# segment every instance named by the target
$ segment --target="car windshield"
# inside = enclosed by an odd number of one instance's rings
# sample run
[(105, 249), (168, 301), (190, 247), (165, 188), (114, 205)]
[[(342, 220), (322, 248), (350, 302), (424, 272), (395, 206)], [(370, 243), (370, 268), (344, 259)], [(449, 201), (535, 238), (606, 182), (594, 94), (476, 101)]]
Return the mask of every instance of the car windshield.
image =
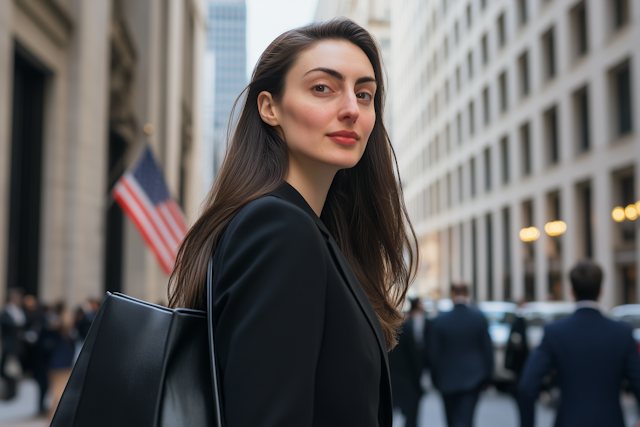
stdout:
[(499, 311), (484, 311), (483, 309), (483, 313), (487, 319), (488, 323), (491, 324), (499, 323), (506, 324), (511, 324), (515, 318), (515, 314), (511, 312)]

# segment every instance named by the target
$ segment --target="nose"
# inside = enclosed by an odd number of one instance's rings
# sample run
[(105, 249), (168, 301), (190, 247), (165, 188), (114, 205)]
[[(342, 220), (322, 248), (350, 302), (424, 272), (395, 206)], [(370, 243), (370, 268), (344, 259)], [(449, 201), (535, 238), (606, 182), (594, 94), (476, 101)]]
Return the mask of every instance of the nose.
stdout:
[(355, 94), (351, 92), (347, 92), (342, 98), (339, 112), (338, 119), (342, 121), (350, 121), (353, 123), (355, 123), (359, 117), (360, 112), (358, 102)]

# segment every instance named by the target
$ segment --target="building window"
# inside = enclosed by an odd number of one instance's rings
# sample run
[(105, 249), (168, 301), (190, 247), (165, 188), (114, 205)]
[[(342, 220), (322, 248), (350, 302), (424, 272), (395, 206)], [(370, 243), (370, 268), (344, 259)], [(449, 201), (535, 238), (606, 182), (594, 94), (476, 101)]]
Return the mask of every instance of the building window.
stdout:
[(458, 199), (459, 203), (462, 203), (464, 199), (464, 194), (463, 173), (463, 168), (461, 164), (458, 168)]
[(485, 126), (489, 125), (490, 119), (490, 107), (489, 90), (488, 86), (483, 89), (482, 95), (483, 103), (483, 121)]
[(456, 92), (459, 93), (461, 89), (461, 85), (460, 66), (456, 67), (455, 75), (456, 83)]
[(459, 24), (457, 20), (454, 25), (454, 41), (457, 46), (459, 42)]
[(590, 149), (589, 115), (589, 106), (588, 87), (585, 86), (574, 93), (573, 98), (575, 123), (576, 139), (578, 152), (584, 152)]
[(471, 3), (469, 3), (466, 8), (466, 15), (467, 25), (467, 29), (470, 30), (472, 26), (472, 10)]
[(446, 192), (447, 208), (450, 208), (452, 204), (452, 199), (451, 194), (452, 190), (451, 173), (447, 173), (446, 178)]
[(502, 183), (506, 185), (510, 180), (509, 161), (509, 144), (508, 137), (504, 136), (500, 141), (501, 163)]
[(447, 59), (449, 55), (449, 38), (445, 36), (443, 44), (444, 55), (445, 59)]
[(555, 44), (554, 29), (552, 26), (542, 37), (542, 49), (543, 59), (544, 75), (546, 79), (550, 79), (554, 77), (556, 73), (555, 52)]
[(614, 29), (620, 29), (628, 23), (629, 19), (629, 5), (628, 0), (612, 0), (610, 4), (612, 5), (613, 9), (612, 13), (613, 17), (613, 25)]
[(588, 181), (579, 184), (576, 186), (577, 194), (577, 205), (578, 209), (576, 210), (578, 223), (576, 228), (582, 231), (576, 235), (577, 240), (578, 258), (593, 258), (593, 237), (592, 218), (591, 183)]
[(615, 123), (615, 136), (620, 137), (625, 135), (631, 133), (633, 127), (632, 118), (631, 78), (629, 62), (627, 59), (620, 65), (614, 68), (610, 73), (611, 89), (611, 93), (613, 100)]
[(474, 135), (475, 131), (475, 114), (474, 103), (475, 102), (471, 101), (468, 106), (469, 112), (469, 133), (471, 136)]
[(482, 64), (485, 65), (487, 64), (489, 59), (488, 50), (488, 36), (486, 33), (482, 36), (481, 41), (481, 46)]
[(492, 168), (491, 167), (491, 152), (489, 147), (484, 150), (484, 165), (485, 191), (490, 191), (492, 186), (491, 173)]
[(552, 165), (558, 163), (559, 159), (558, 129), (557, 111), (557, 107), (553, 106), (544, 113), (545, 137), (547, 144), (547, 159), (549, 164)]
[(469, 51), (467, 57), (468, 77), (469, 80), (472, 80), (473, 76), (473, 56), (472, 51)]
[(484, 10), (486, 8), (487, 4), (487, 0), (481, 0), (481, 9)]
[(529, 176), (532, 172), (532, 164), (531, 145), (530, 124), (525, 122), (520, 128), (520, 136), (522, 164), (522, 176)]
[(477, 301), (478, 276), (477, 261), (477, 229), (476, 218), (472, 218), (471, 223), (471, 240), (472, 252), (471, 256), (472, 278), (472, 295), (473, 299)]
[(505, 45), (506, 41), (506, 29), (505, 16), (504, 12), (502, 13), (501, 13), (497, 20), (498, 40), (499, 47), (503, 47)]
[(475, 182), (476, 174), (475, 160), (473, 157), (470, 161), (470, 194), (472, 198), (475, 197), (476, 193), (476, 180)]
[(493, 296), (493, 237), (492, 216), (489, 212), (485, 217), (486, 229), (486, 255), (487, 289), (487, 300), (491, 301), (494, 299)]
[(519, 22), (521, 26), (527, 23), (528, 19), (527, 0), (518, 0), (518, 16)]
[(511, 286), (511, 256), (510, 239), (511, 235), (510, 230), (510, 209), (506, 206), (502, 211), (502, 221), (503, 231), (502, 235), (503, 241), (503, 300), (510, 301), (512, 297)]
[(529, 62), (528, 51), (524, 51), (518, 59), (518, 69), (520, 84), (520, 93), (522, 97), (526, 97), (530, 92)]
[(573, 48), (575, 57), (581, 57), (587, 53), (588, 49), (587, 15), (585, 1), (582, 1), (571, 10), (570, 15), (570, 20), (572, 28)]
[(499, 82), (500, 102), (500, 109), (501, 113), (506, 112), (508, 106), (508, 102), (507, 79), (507, 75), (505, 70), (504, 72), (500, 74), (498, 84)]

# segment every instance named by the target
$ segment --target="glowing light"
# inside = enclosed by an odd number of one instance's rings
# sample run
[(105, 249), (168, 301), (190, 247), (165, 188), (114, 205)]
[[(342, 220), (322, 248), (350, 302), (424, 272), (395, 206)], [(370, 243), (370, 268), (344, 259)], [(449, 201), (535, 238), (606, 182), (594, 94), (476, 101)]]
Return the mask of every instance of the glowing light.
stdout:
[(566, 223), (562, 221), (554, 221), (546, 223), (544, 228), (545, 232), (550, 236), (557, 236), (562, 234), (566, 231), (567, 227)]
[(638, 216), (638, 212), (635, 205), (633, 204), (629, 204), (625, 209), (625, 215), (627, 219), (631, 220), (635, 220)]
[(637, 201), (635, 204), (636, 211), (640, 214), (640, 201)]
[(625, 210), (621, 207), (615, 207), (612, 212), (612, 216), (613, 220), (617, 222), (621, 222), (624, 221), (625, 217)]
[(540, 231), (535, 227), (527, 227), (529, 228), (524, 228), (520, 230), (519, 235), (520, 239), (525, 242), (531, 242), (537, 240), (540, 235)]

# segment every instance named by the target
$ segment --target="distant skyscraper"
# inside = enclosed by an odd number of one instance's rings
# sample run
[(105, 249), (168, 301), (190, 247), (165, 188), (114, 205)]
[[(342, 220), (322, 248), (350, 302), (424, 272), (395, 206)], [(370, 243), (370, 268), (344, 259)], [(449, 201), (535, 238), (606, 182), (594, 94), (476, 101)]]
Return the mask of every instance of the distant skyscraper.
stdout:
[[(205, 62), (205, 72), (209, 69), (209, 74), (205, 78), (213, 78), (215, 82), (209, 93), (205, 94), (204, 100), (205, 104), (205, 139), (209, 131), (209, 143), (212, 148), (209, 152), (213, 155), (213, 174), (209, 174), (212, 179), (221, 164), (226, 144), (226, 135), (229, 117), (232, 108), (235, 101), (247, 84), (246, 75), (246, 25), (247, 17), (246, 4), (244, 0), (208, 0), (209, 14), (208, 18), (209, 28), (207, 38), (207, 56), (215, 58)], [(213, 120), (213, 128), (211, 131), (211, 123), (206, 119)]]

